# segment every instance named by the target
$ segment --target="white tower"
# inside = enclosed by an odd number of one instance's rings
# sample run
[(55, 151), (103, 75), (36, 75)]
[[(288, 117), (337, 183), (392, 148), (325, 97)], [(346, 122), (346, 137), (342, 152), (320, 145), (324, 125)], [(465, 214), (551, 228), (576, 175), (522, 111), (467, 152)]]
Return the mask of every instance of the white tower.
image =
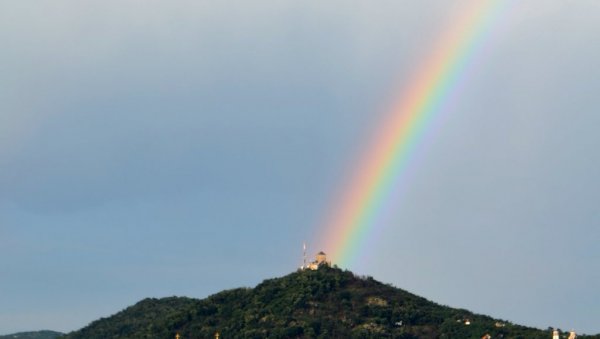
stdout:
[(306, 269), (307, 265), (306, 264), (306, 244), (304, 241), (303, 246), (303, 262), (302, 269)]
[(560, 339), (559, 332), (559, 331), (555, 329), (554, 331), (553, 329), (553, 332), (552, 339)]

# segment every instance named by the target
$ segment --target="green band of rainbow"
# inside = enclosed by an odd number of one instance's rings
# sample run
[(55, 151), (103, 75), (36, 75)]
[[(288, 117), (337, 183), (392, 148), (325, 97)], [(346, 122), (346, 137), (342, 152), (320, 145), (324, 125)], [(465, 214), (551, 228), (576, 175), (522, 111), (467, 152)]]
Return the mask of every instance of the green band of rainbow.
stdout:
[(457, 88), (462, 83), (470, 65), (474, 62), (499, 14), (505, 11), (508, 0), (475, 0), (469, 2), (461, 11), (460, 17), (446, 30), (434, 49), (431, 56), (416, 73), (409, 87), (395, 106), (376, 134), (377, 136), (367, 153), (360, 161), (359, 171), (353, 179), (327, 222), (324, 248), (331, 252), (332, 261), (341, 266), (346, 266), (352, 263), (358, 254), (366, 236), (370, 234), (376, 226), (374, 221), (398, 180), (406, 171), (417, 145), (422, 141), (424, 133), (434, 120), (452, 100)]

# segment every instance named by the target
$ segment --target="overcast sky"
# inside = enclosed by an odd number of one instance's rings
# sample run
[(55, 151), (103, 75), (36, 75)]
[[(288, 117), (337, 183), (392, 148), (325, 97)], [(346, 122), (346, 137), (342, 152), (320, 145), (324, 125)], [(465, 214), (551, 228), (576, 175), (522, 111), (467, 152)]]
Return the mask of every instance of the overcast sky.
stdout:
[[(226, 288), (253, 286), (264, 279), (286, 274), (299, 267), (303, 240), (314, 241), (321, 232), (319, 223), (334, 204), (344, 178), (359, 165), (353, 162), (373, 133), (387, 106), (409, 77), (465, 1), (428, 0), (416, 1), (67, 1), (0, 1), (0, 334), (37, 329), (72, 331), (145, 298), (178, 295), (202, 298)], [(600, 66), (600, 3), (596, 0), (556, 1), (531, 0), (515, 3), (498, 25), (454, 105), (422, 144), (408, 185), (396, 199), (382, 236), (361, 254), (364, 258), (351, 269), (441, 303), (540, 328), (554, 326), (590, 333), (600, 333), (600, 175)]]

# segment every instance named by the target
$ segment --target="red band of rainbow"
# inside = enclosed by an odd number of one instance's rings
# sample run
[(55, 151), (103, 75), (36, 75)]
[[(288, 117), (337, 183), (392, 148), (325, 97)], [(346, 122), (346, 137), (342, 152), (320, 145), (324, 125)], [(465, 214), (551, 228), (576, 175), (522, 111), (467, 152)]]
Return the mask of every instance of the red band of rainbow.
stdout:
[(475, 60), (497, 19), (507, 6), (508, 0), (471, 0), (462, 9), (460, 16), (445, 31), (437, 43), (429, 59), (419, 68), (410, 84), (379, 129), (372, 145), (359, 163), (359, 169), (351, 183), (335, 206), (331, 215), (325, 226), (327, 233), (324, 240), (323, 248), (330, 251), (333, 262), (341, 266), (351, 265), (359, 253), (365, 238), (377, 226), (374, 221), (382, 205), (394, 189), (394, 184), (405, 172), (416, 146), (422, 141), (424, 133), (449, 102), (466, 75), (470, 66)]

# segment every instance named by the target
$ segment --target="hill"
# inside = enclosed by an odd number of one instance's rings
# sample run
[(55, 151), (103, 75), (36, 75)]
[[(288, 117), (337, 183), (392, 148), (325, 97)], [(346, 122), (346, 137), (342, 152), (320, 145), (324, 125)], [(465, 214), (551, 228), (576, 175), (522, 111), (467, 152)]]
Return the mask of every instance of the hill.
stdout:
[(46, 330), (41, 330), (43, 331), (23, 332), (6, 335), (0, 335), (0, 339), (55, 339), (65, 334), (58, 332)]
[(521, 326), (468, 311), (440, 305), (400, 289), (379, 282), (370, 277), (359, 277), (348, 271), (323, 266), (317, 271), (305, 270), (296, 272), (280, 278), (266, 280), (254, 288), (242, 288), (224, 291), (202, 300), (180, 297), (172, 297), (160, 299), (146, 299), (110, 317), (97, 320), (81, 330), (65, 335), (63, 339), (154, 338), (172, 339), (178, 333), (184, 338), (213, 338), (217, 331), (223, 338), (397, 338), (480, 338), (488, 333), (493, 338), (551, 338), (551, 330), (543, 330)]

